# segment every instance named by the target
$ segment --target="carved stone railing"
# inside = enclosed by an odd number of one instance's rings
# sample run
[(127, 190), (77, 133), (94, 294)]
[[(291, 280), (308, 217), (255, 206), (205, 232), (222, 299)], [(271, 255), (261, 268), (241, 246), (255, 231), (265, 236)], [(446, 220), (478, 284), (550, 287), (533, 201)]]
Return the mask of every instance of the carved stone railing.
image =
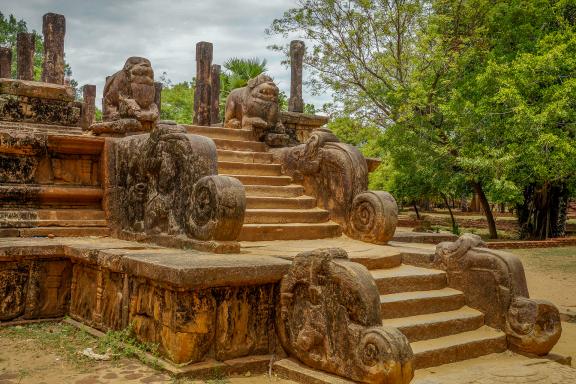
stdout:
[(395, 328), (382, 326), (379, 293), (376, 285), (369, 271), (362, 265), (351, 261), (343, 249), (334, 248), (330, 249), (319, 249), (297, 255), (289, 271), (280, 282), (280, 306), (277, 316), (277, 332), (283, 348), (292, 356), (313, 368), (322, 370), (357, 381), (367, 383), (393, 383), (402, 384), (409, 383), (413, 376), (413, 353), (407, 338)]
[(442, 243), (437, 246), (435, 255), (434, 266), (447, 272), (449, 285), (465, 293), (468, 305), (485, 313), (485, 321), (488, 325), (506, 332), (510, 348), (520, 352), (541, 355), (547, 354), (559, 339), (562, 331), (558, 309), (549, 301), (530, 299), (523, 267), (521, 261), (513, 254), (484, 248), (484, 243), (478, 235), (465, 234), (456, 241)]
[(319, 206), (329, 211), (332, 219), (340, 224), (347, 235), (356, 239), (377, 244), (385, 244), (394, 236), (397, 220), (397, 206), (393, 197), (388, 192), (368, 190), (368, 166), (366, 158), (354, 146), (340, 142), (330, 130), (322, 128), (314, 131), (305, 143), (294, 147), (274, 149), (275, 159), (283, 164), (283, 172), (293, 177), (295, 181), (303, 184), (307, 193), (317, 197)]
[[(159, 239), (163, 236), (181, 236), (205, 242), (210, 241), (226, 242), (236, 240), (243, 225), (246, 202), (244, 187), (237, 179), (217, 175), (217, 154), (214, 142), (209, 138), (188, 134), (183, 126), (165, 122), (160, 124), (149, 134), (135, 135), (120, 139), (108, 139), (106, 147), (107, 161), (107, 182), (105, 190), (105, 205), (110, 223), (120, 236), (138, 240), (138, 234), (153, 236)], [(239, 251), (237, 247), (228, 248), (228, 251)]]

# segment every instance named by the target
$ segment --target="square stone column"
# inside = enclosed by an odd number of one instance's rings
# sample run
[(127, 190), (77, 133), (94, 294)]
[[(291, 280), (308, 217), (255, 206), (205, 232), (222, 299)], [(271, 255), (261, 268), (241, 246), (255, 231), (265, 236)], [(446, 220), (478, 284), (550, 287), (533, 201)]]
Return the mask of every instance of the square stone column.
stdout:
[(11, 78), (12, 51), (12, 49), (8, 47), (0, 47), (0, 78)]
[(194, 100), (194, 116), (193, 123), (198, 125), (207, 126), (211, 124), (210, 106), (211, 102), (211, 83), (210, 79), (211, 73), (211, 68), (213, 53), (213, 47), (212, 43), (206, 42), (199, 42), (196, 46), (196, 80)]
[(214, 63), (211, 67), (211, 101), (210, 110), (211, 120), (211, 124), (216, 124), (220, 122), (219, 104), (220, 100), (220, 80), (221, 66)]
[(162, 83), (160, 82), (154, 82), (155, 92), (154, 99), (155, 105), (156, 103), (158, 110), (160, 116), (161, 113), (161, 95), (163, 87)]
[(305, 51), (305, 46), (303, 41), (295, 40), (290, 43), (291, 80), (290, 95), (288, 109), (291, 112), (297, 112), (302, 113), (304, 110), (304, 102), (302, 97), (303, 59)]
[(42, 73), (42, 81), (45, 82), (64, 85), (64, 47), (65, 25), (65, 16), (52, 13), (48, 13), (43, 16), (44, 53)]
[(34, 64), (35, 42), (35, 34), (22, 32), (17, 34), (17, 79), (24, 80), (34, 80)]
[(83, 96), (83, 102), (81, 120), (81, 125), (84, 130), (88, 130), (90, 126), (94, 122), (95, 118), (95, 113), (96, 109), (95, 105), (96, 91), (96, 85), (87, 85), (82, 86)]

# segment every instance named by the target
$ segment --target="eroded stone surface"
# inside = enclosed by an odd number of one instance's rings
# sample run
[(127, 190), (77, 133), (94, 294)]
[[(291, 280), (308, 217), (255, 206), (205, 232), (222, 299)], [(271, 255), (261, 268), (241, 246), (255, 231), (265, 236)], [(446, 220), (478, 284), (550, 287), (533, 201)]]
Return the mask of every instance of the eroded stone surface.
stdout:
[(339, 223), (347, 235), (360, 240), (380, 244), (384, 244), (392, 238), (397, 225), (397, 206), (393, 197), (386, 192), (376, 192), (368, 191), (368, 170), (365, 158), (355, 147), (340, 142), (338, 138), (328, 129), (317, 129), (310, 137), (306, 143), (290, 148), (284, 148), (277, 150), (275, 156), (283, 165), (283, 170), (297, 181), (301, 181), (305, 188), (307, 193), (317, 197), (319, 206), (330, 211), (331, 219)]
[(22, 80), (0, 79), (0, 120), (19, 122), (28, 122), (44, 124), (53, 124), (74, 126), (79, 124), (82, 104), (75, 101), (74, 94), (74, 89), (63, 85), (50, 84), (32, 81)]
[(133, 136), (110, 142), (108, 147), (109, 173), (106, 197), (112, 223), (119, 229), (137, 233), (179, 235), (183, 234), (199, 240), (235, 240), (240, 233), (245, 210), (245, 197), (244, 188), (238, 180), (223, 176), (217, 176), (217, 158), (215, 145), (212, 140), (204, 137), (187, 134), (185, 128), (174, 124), (160, 124), (150, 134)]
[(278, 98), (279, 90), (271, 78), (265, 74), (261, 74), (255, 78), (251, 79), (246, 87), (236, 89), (230, 92), (226, 102), (224, 126), (229, 128), (246, 129), (254, 131), (255, 137), (259, 140), (266, 141), (269, 134), (274, 146), (282, 146), (286, 144), (289, 138), (285, 135), (284, 128), (279, 119), (279, 113)]
[(313, 368), (323, 370), (358, 381), (368, 383), (392, 382), (397, 383), (409, 383), (413, 376), (413, 355), (407, 339), (397, 329), (381, 327), (381, 319), (379, 293), (374, 281), (366, 268), (349, 260), (345, 251), (337, 248), (331, 248), (302, 253), (296, 257), (288, 274), (283, 278), (280, 288), (280, 304), (277, 319), (278, 334), (283, 347), (291, 355)]
[(478, 235), (466, 234), (454, 242), (441, 243), (437, 246), (434, 262), (434, 266), (447, 272), (450, 286), (465, 293), (468, 305), (480, 310), (485, 314), (486, 324), (506, 332), (509, 344), (513, 349), (526, 353), (541, 355), (547, 354), (559, 339), (562, 331), (558, 309), (551, 302), (530, 299), (523, 267), (519, 259), (513, 254), (484, 248), (485, 244)]
[(159, 117), (159, 111), (155, 99), (154, 73), (149, 60), (141, 57), (130, 57), (126, 62), (122, 70), (107, 78), (103, 93), (103, 122), (93, 124), (89, 129), (96, 134), (105, 134), (121, 136), (131, 132), (146, 132), (152, 129)]
[(64, 56), (64, 39), (66, 28), (65, 16), (58, 14), (48, 13), (43, 16), (44, 53), (42, 71), (42, 81), (47, 83), (64, 84), (64, 71), (65, 67)]

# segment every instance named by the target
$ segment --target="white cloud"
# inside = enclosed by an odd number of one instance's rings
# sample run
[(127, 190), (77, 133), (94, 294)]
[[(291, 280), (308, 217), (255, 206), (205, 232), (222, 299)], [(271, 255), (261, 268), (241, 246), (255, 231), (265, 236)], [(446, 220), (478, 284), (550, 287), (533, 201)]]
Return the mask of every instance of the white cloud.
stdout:
[[(257, 57), (267, 59), (270, 74), (276, 79), (280, 88), (289, 94), (290, 70), (281, 65), (282, 55), (265, 48), (272, 43), (288, 43), (276, 38), (271, 39), (263, 33), (275, 17), (281, 17), (284, 11), (295, 5), (295, 0), (214, 0), (208, 1), (180, 0), (27, 0), (18, 2), (10, 0), (10, 6), (2, 6), (2, 12), (24, 19), (30, 28), (42, 32), (42, 15), (48, 12), (60, 13), (66, 16), (67, 24), (65, 44), (66, 60), (71, 65), (73, 76), (80, 84), (96, 84), (99, 99), (103, 88), (105, 77), (121, 69), (126, 59), (131, 56), (141, 56), (150, 58), (157, 78), (165, 71), (173, 82), (189, 81), (195, 75), (195, 44), (199, 41), (208, 41), (214, 43), (214, 63), (222, 63), (230, 57)], [(319, 108), (326, 99), (305, 95), (305, 101), (315, 103)]]

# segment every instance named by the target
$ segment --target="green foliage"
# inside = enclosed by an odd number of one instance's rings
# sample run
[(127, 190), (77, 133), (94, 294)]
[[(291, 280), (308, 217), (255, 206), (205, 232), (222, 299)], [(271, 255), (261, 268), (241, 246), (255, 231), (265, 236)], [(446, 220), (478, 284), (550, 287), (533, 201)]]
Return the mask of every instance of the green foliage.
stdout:
[(127, 327), (118, 331), (109, 331), (102, 337), (98, 341), (97, 351), (100, 353), (109, 353), (115, 360), (134, 357), (139, 359), (146, 364), (151, 366), (156, 369), (159, 369), (159, 362), (157, 358), (149, 358), (148, 355), (158, 356), (158, 345), (156, 344), (141, 342), (137, 340), (134, 329), (133, 324), (131, 324)]
[[(388, 187), (400, 200), (407, 201), (436, 196), (458, 196), (469, 193), (471, 186), (482, 189), (493, 202), (520, 203), (527, 185), (570, 185), (573, 193), (576, 182), (576, 103), (572, 96), (576, 90), (576, 7), (572, 0), (403, 0), (392, 2), (381, 0), (353, 0), (342, 2), (327, 0), (299, 0), (296, 7), (285, 12), (282, 18), (274, 20), (268, 32), (272, 34), (295, 35), (308, 41), (308, 51), (305, 62), (311, 71), (311, 85), (317, 94), (331, 88), (342, 115), (383, 129), (379, 138), (366, 140), (381, 148), (383, 163), (373, 183)], [(354, 128), (339, 133), (346, 141), (354, 142)], [(285, 52), (287, 47), (271, 47)]]
[(161, 101), (161, 119), (166, 120), (172, 120), (182, 124), (192, 124), (194, 113), (193, 109), (194, 101), (194, 79), (190, 82), (185, 82), (173, 84), (166, 78), (165, 72), (161, 77), (163, 85)]
[[(11, 70), (13, 78), (16, 78), (17, 72), (17, 49), (16, 51), (17, 34), (21, 32), (29, 32), (28, 29), (27, 24), (23, 19), (17, 20), (15, 16), (11, 14), (7, 17), (0, 11), (0, 46), (3, 46), (12, 48), (12, 66)], [(35, 31), (31, 31), (36, 35), (35, 44), (34, 67), (34, 79), (39, 81), (41, 77), (43, 56), (43, 42), (41, 36)], [(68, 65), (68, 69), (71, 76), (71, 71)]]

